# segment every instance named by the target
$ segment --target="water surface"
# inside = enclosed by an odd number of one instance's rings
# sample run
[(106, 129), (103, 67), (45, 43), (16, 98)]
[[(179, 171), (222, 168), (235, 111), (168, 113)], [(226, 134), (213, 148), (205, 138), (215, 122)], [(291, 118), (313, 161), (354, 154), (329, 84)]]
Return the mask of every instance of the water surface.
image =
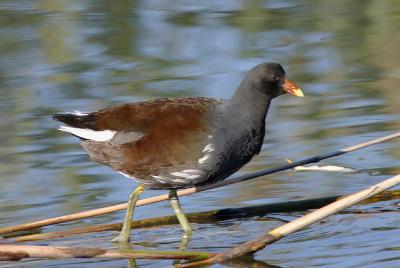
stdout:
[[(176, 96), (201, 96), (229, 98), (246, 72), (253, 66), (264, 61), (278, 61), (284, 66), (290, 76), (305, 92), (306, 98), (284, 96), (274, 101), (267, 119), (267, 133), (262, 153), (240, 171), (244, 173), (279, 165), (289, 159), (295, 160), (334, 150), (399, 130), (400, 94), (400, 7), (397, 1), (171, 1), (152, 0), (146, 1), (0, 1), (0, 227), (124, 202), (135, 183), (89, 160), (74, 138), (56, 130), (58, 124), (50, 119), (52, 113), (69, 110), (93, 111), (113, 104)], [(255, 255), (254, 259), (236, 266), (243, 267), (268, 264), (283, 267), (398, 267), (400, 262), (400, 229), (399, 208), (394, 200), (351, 208), (348, 213), (334, 216), (305, 230), (289, 236)], [(399, 139), (328, 160), (322, 164), (338, 165), (361, 170), (357, 173), (285, 172), (183, 198), (182, 205), (189, 212), (351, 193), (400, 172)], [(293, 219), (303, 213), (269, 215), (278, 219), (271, 222), (264, 217), (194, 225), (194, 235), (188, 249), (220, 251), (255, 237), (284, 220)], [(178, 226), (136, 230), (133, 235), (138, 248), (155, 249), (173, 249), (179, 245), (181, 232)], [(126, 260), (28, 260), (18, 263), (1, 263), (0, 267), (125, 267)], [(108, 241), (116, 233), (102, 233), (36, 243), (43, 245), (57, 245), (115, 247)], [(81, 226), (122, 221), (121, 212), (45, 228), (46, 232)], [(137, 218), (172, 214), (166, 202), (136, 209)], [(168, 261), (138, 261), (139, 267), (164, 267), (172, 264)], [(159, 191), (147, 191), (144, 196), (158, 195)]]

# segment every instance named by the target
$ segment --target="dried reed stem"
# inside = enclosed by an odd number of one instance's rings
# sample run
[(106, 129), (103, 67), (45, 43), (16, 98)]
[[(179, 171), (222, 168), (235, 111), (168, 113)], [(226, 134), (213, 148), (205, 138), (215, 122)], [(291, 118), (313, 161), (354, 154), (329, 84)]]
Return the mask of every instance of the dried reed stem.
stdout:
[(160, 259), (185, 260), (202, 259), (210, 257), (216, 254), (211, 253), (202, 252), (162, 251), (131, 250), (111, 250), (93, 247), (67, 247), (45, 246), (19, 245), (7, 244), (0, 244), (0, 261), (17, 261), (26, 258), (91, 258), (126, 259)]
[(248, 241), (213, 257), (205, 260), (182, 265), (179, 267), (191, 267), (206, 264), (218, 263), (258, 251), (270, 244), (292, 233), (305, 228), (312, 224), (321, 220), (346, 208), (373, 196), (399, 184), (400, 184), (400, 174), (399, 174), (361, 191), (342, 198), (337, 201), (305, 215), (270, 231), (253, 240)]

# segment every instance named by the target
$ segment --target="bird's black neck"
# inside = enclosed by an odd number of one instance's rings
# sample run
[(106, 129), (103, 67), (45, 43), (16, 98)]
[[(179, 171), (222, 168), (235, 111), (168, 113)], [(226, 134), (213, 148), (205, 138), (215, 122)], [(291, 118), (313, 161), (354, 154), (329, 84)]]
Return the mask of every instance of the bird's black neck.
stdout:
[[(248, 79), (244, 79), (244, 80), (239, 87), (233, 96), (228, 105), (227, 109), (230, 116), (237, 117), (242, 123), (247, 125), (246, 129), (264, 129), (265, 120), (270, 104), (272, 97), (264, 93), (261, 84), (256, 81)], [(243, 127), (242, 125), (237, 127)]]

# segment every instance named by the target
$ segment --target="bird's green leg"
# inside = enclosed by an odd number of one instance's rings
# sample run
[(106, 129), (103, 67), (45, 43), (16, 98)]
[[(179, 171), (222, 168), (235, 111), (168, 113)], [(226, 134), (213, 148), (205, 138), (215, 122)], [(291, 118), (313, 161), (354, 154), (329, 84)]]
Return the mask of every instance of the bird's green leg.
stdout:
[(182, 238), (181, 247), (180, 245), (181, 250), (186, 248), (192, 233), (192, 229), (188, 221), (186, 216), (182, 210), (180, 204), (177, 194), (176, 190), (170, 190), (169, 195), (169, 199), (172, 207), (184, 232), (184, 234)]
[(144, 190), (144, 186), (140, 185), (130, 194), (127, 207), (125, 216), (122, 229), (119, 235), (115, 238), (110, 241), (113, 242), (125, 243), (129, 242), (131, 230), (131, 223), (134, 210), (137, 201), (140, 195)]

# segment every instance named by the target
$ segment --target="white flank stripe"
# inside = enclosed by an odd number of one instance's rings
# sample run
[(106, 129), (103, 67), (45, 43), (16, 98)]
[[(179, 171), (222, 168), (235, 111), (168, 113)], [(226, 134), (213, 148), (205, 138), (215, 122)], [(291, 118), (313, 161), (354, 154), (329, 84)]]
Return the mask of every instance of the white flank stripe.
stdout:
[(127, 174), (123, 172), (119, 171), (118, 173), (119, 173), (124, 176), (129, 178), (131, 177)]
[(186, 169), (181, 171), (187, 173), (191, 174), (202, 175), (204, 172), (202, 170), (194, 169)]
[(119, 171), (118, 173), (119, 173), (124, 176), (130, 179), (138, 180), (134, 177), (129, 175), (129, 174)]
[(206, 163), (209, 158), (210, 158), (208, 153), (207, 155), (206, 155), (203, 157), (199, 159), (198, 158), (198, 163), (202, 164)]
[(182, 179), (176, 178), (178, 179), (172, 179), (173, 182), (178, 183), (183, 183), (187, 182), (183, 179)]
[(165, 179), (163, 177), (154, 175), (151, 175), (151, 177), (152, 177), (161, 183), (166, 184)]
[[(186, 179), (196, 179), (201, 177), (201, 175), (199, 174), (190, 174), (182, 172), (174, 172), (169, 174), (171, 174), (171, 175), (179, 177), (182, 177)], [(175, 179), (172, 180), (175, 181)]]
[(210, 152), (214, 151), (215, 149), (213, 145), (214, 144), (207, 144), (202, 151), (203, 152), (209, 153)]
[(194, 175), (191, 175), (185, 178), (190, 179), (197, 179), (201, 177), (201, 175), (196, 174), (192, 174)]
[(181, 177), (185, 177), (185, 178), (191, 175), (191, 174), (186, 173), (182, 172), (174, 172), (170, 173), (171, 175)]
[(79, 137), (95, 141), (106, 141), (111, 140), (114, 136), (116, 132), (110, 130), (96, 131), (88, 129), (77, 128), (65, 126), (61, 126), (60, 125), (59, 130), (66, 132), (68, 132)]

